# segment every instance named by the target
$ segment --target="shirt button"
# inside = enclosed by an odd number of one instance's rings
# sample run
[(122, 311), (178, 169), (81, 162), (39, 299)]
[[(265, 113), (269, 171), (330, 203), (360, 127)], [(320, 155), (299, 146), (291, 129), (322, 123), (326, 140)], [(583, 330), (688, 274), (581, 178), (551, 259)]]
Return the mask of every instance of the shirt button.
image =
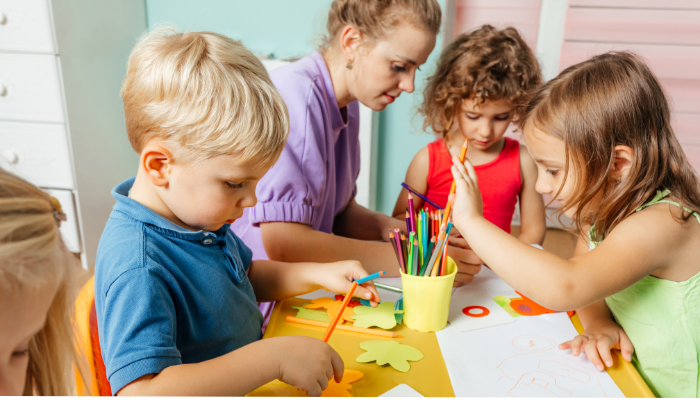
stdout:
[(212, 244), (213, 240), (209, 238), (207, 238), (202, 241), (202, 242), (204, 245), (208, 245)]

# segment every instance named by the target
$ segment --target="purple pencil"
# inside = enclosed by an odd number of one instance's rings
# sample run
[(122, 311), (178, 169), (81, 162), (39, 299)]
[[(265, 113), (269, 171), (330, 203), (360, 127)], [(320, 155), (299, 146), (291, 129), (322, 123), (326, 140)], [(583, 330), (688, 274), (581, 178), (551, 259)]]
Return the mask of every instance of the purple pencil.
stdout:
[(419, 193), (405, 183), (401, 183), (401, 184), (405, 189), (414, 194), (426, 202), (434, 207), (439, 210), (440, 210), (444, 209), (433, 202), (423, 195)]
[(411, 220), (409, 216), (409, 212), (407, 209), (406, 214), (406, 225), (407, 231), (409, 231), (410, 233), (411, 227)]

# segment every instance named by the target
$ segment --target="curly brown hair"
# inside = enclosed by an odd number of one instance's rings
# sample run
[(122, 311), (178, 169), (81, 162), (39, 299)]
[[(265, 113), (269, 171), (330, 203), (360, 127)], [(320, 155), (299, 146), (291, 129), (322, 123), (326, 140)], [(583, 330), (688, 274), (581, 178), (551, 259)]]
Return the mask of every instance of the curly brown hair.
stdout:
[(427, 80), (423, 103), (418, 111), (424, 116), (423, 130), (432, 128), (433, 132), (445, 136), (453, 127), (455, 118), (466, 99), (473, 98), (476, 106), (488, 100), (506, 99), (514, 106), (515, 116), (514, 122), (518, 123), (523, 112), (527, 92), (537, 88), (542, 82), (540, 69), (536, 57), (515, 28), (510, 27), (500, 30), (490, 25), (484, 25), (471, 32), (459, 35), (453, 42), (444, 49), (438, 61), (436, 72)]

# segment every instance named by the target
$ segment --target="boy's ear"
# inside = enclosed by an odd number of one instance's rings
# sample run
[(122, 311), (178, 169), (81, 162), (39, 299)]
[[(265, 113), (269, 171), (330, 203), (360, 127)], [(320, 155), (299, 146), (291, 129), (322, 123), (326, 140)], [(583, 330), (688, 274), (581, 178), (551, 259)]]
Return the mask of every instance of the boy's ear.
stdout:
[(362, 43), (363, 37), (362, 33), (355, 27), (351, 25), (347, 25), (343, 30), (340, 35), (340, 42), (341, 48), (346, 59), (348, 64), (352, 64), (355, 60), (361, 43)]
[(618, 145), (614, 147), (615, 154), (614, 167), (614, 172), (613, 179), (625, 179), (629, 174), (631, 170), (632, 163), (634, 159), (634, 153), (632, 149), (628, 146)]
[(149, 142), (142, 151), (140, 159), (143, 168), (152, 184), (159, 187), (164, 187), (168, 185), (170, 176), (173, 159), (172, 153), (169, 152), (166, 148), (155, 142)]

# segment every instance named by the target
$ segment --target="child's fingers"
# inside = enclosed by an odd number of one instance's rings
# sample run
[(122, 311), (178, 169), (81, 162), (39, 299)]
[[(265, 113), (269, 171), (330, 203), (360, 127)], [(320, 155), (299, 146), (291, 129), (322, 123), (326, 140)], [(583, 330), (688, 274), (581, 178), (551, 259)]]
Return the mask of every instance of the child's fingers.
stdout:
[(580, 355), (581, 349), (586, 343), (588, 339), (585, 336), (579, 335), (573, 339), (571, 344), (572, 354), (574, 356), (578, 356)]
[(460, 163), (456, 157), (453, 160), (452, 173), (456, 184), (459, 185), (459, 182), (462, 181), (466, 184), (471, 187), (472, 181), (471, 177), (470, 177), (468, 172), (464, 166)]
[(632, 343), (629, 338), (624, 331), (620, 331), (620, 349), (623, 357), (626, 361), (631, 362), (632, 360), (632, 355), (634, 352), (634, 347)]
[(333, 369), (334, 376), (336, 383), (340, 383), (342, 379), (344, 371), (344, 363), (342, 359), (337, 352), (334, 351), (331, 357), (331, 362)]
[(598, 370), (602, 372), (604, 370), (604, 366), (599, 354), (598, 349), (596, 345), (596, 340), (588, 340), (584, 346), (584, 350), (588, 359)]
[(373, 282), (367, 282), (363, 284), (358, 286), (356, 290), (354, 296), (369, 300), (372, 302), (381, 302), (381, 299)]
[(613, 364), (613, 361), (611, 351), (611, 346), (612, 344), (610, 340), (607, 336), (605, 336), (598, 340), (596, 345), (599, 356), (600, 355), (601, 359), (606, 366), (610, 368)]
[(558, 347), (561, 350), (566, 350), (571, 348), (572, 341), (571, 340), (560, 344)]

